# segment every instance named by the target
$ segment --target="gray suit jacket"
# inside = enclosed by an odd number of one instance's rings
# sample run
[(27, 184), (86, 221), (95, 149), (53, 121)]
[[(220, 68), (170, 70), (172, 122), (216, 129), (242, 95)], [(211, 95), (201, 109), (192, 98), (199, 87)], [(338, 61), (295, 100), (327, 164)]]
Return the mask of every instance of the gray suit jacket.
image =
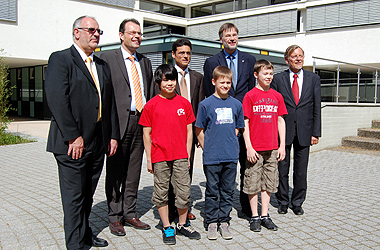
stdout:
[[(119, 119), (120, 135), (122, 139), (126, 131), (129, 119), (129, 115), (131, 102), (131, 84), (129, 81), (128, 73), (125, 64), (121, 49), (122, 48), (112, 50), (101, 53), (101, 58), (108, 63), (111, 71), (112, 81), (113, 86), (115, 94), (117, 110)], [(147, 102), (149, 100), (153, 97), (153, 77), (152, 68), (150, 60), (143, 55), (136, 52), (137, 58), (140, 64), (141, 69), (143, 78), (144, 90), (144, 94)]]

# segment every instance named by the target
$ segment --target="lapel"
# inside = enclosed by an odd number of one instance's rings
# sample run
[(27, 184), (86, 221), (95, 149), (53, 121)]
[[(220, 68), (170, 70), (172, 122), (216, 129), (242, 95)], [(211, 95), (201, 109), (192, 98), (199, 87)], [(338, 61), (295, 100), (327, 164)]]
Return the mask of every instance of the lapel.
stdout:
[(223, 50), (217, 54), (218, 65), (221, 65), (229, 67), (228, 66), (227, 61), (226, 61), (224, 52)]
[(290, 75), (289, 69), (288, 69), (284, 71), (282, 75), (282, 82), (284, 82), (285, 88), (287, 92), (288, 96), (290, 96), (293, 102), (294, 106), (296, 106), (295, 100), (293, 94), (291, 86), (290, 78), (289, 73)]
[(143, 82), (144, 89), (144, 93), (146, 98), (148, 97), (148, 92), (149, 84), (146, 77), (146, 72), (149, 72), (147, 71), (152, 69), (148, 69), (146, 64), (146, 60), (140, 53), (136, 52), (136, 56), (139, 62), (141, 70)]
[(195, 71), (194, 71), (190, 69), (189, 69), (190, 85), (190, 93), (191, 103), (193, 103), (194, 96), (195, 92), (195, 88), (197, 81), (195, 73)]
[(238, 86), (239, 82), (240, 82), (239, 79), (241, 79), (241, 75), (244, 70), (246, 58), (245, 55), (238, 50), (238, 81), (236, 86)]
[(310, 87), (309, 81), (310, 77), (309, 73), (307, 71), (303, 70), (303, 81), (301, 94), (299, 102), (299, 105), (303, 100), (304, 98), (305, 100), (306, 93), (310, 90), (308, 90)]
[(93, 80), (91, 75), (85, 63), (82, 59), (82, 58), (77, 50), (74, 46), (74, 45), (70, 47), (71, 52), (73, 59), (74, 62), (82, 72), (88, 79), (90, 83), (91, 84), (92, 84), (95, 89), (96, 87), (94, 80)]
[(125, 64), (125, 63), (121, 49), (120, 47), (118, 50), (115, 50), (115, 56), (117, 63), (124, 78), (127, 84), (128, 88), (130, 88), (129, 78), (128, 75), (127, 70)]
[(103, 90), (104, 85), (103, 80), (103, 64), (102, 64), (100, 59), (96, 56), (95, 55), (93, 56), (95, 65), (97, 70), (98, 77), (100, 89), (101, 93)]

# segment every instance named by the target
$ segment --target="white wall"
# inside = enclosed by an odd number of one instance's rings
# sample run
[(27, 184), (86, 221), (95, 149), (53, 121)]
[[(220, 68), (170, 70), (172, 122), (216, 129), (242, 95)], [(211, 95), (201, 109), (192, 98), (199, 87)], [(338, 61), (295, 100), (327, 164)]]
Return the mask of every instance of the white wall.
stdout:
[(357, 128), (370, 128), (372, 124), (372, 120), (380, 120), (380, 104), (366, 104), (322, 103), (322, 136), (318, 145), (311, 147), (311, 151), (315, 151), (330, 147), (340, 146), (343, 137), (352, 136), (357, 136)]
[(52, 52), (67, 48), (72, 45), (72, 25), (75, 19), (83, 15), (89, 15), (95, 17), (104, 33), (101, 37), (100, 44), (114, 43), (119, 41), (118, 31), (120, 23), (126, 18), (136, 18), (142, 25), (143, 21), (143, 16), (149, 19), (156, 19), (163, 23), (181, 25), (186, 25), (186, 18), (177, 18), (166, 15), (159, 15), (152, 13), (124, 8), (118, 8), (113, 6), (98, 4), (92, 2), (63, 0), (23, 0), (18, 2), (17, 19), (17, 23), (7, 22), (0, 22), (0, 31), (2, 36), (0, 44), (0, 49), (4, 49), (5, 55), (3, 56), (12, 59), (25, 59), (44, 60), (47, 62), (48, 58)]

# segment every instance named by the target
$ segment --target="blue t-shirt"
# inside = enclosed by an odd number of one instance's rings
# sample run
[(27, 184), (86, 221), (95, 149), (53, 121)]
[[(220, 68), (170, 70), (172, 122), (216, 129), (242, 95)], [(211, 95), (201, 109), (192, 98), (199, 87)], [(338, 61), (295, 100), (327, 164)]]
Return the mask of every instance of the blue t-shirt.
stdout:
[(228, 97), (227, 99), (221, 99), (212, 94), (211, 96), (200, 102), (197, 115), (195, 126), (204, 129), (205, 139), (204, 138), (203, 159), (203, 164), (208, 165), (219, 164), (223, 162), (232, 162), (237, 163), (239, 156), (239, 144), (235, 129), (242, 128), (244, 127), (244, 118), (242, 105), (240, 101), (232, 97)]

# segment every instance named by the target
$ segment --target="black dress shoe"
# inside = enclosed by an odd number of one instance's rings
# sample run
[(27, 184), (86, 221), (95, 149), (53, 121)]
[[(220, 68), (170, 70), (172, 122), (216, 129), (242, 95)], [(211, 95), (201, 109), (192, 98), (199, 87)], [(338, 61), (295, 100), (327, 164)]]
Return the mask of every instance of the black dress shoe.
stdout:
[(96, 237), (98, 236), (92, 235), (91, 239), (87, 239), (85, 240), (85, 244), (90, 246), (97, 247), (104, 247), (108, 246), (108, 242), (106, 240)]
[(278, 213), (281, 214), (286, 214), (288, 209), (288, 206), (284, 205), (279, 205), (278, 209)]
[(301, 206), (296, 206), (292, 208), (293, 211), (295, 215), (303, 215), (304, 213), (304, 211)]

